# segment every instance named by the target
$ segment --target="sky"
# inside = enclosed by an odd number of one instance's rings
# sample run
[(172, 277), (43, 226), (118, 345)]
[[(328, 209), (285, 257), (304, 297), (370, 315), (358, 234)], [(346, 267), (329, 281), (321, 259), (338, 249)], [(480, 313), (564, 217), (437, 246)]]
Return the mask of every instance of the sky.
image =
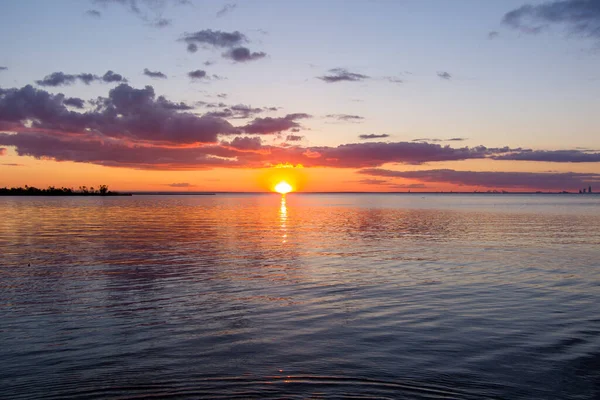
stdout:
[(167, 0), (25, 0), (0, 2), (0, 114), (0, 186), (108, 186), (115, 191), (269, 191), (280, 180), (288, 180), (298, 191), (574, 191), (600, 183), (600, 0), (569, 0), (551, 1), (497, 0), (233, 1)]

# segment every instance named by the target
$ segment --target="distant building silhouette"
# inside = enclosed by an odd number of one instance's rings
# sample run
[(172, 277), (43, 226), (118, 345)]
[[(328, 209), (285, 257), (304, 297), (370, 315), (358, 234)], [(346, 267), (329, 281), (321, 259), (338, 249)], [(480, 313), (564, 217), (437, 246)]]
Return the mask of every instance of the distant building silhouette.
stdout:
[(583, 188), (583, 194), (585, 194), (587, 189), (585, 188)]
[(592, 193), (592, 188), (590, 184), (588, 191), (588, 193)]
[(580, 188), (579, 190), (579, 194), (582, 194), (582, 190)]

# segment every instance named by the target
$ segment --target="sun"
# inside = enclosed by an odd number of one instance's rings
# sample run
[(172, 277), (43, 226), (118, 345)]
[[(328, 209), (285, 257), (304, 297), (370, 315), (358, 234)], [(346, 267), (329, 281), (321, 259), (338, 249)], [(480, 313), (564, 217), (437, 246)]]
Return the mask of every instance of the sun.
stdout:
[(282, 181), (275, 185), (274, 190), (279, 193), (281, 194), (285, 194), (290, 192), (294, 190), (293, 189), (291, 185), (284, 181)]

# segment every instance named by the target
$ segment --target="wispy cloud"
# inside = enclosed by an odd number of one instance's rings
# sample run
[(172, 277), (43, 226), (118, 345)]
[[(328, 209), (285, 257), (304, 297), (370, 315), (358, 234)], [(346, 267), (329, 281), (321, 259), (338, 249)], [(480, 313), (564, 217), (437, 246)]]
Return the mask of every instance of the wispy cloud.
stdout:
[(328, 70), (329, 74), (318, 77), (317, 78), (322, 80), (328, 83), (333, 83), (347, 81), (353, 82), (358, 81), (362, 81), (370, 78), (369, 76), (357, 73), (350, 72), (343, 68), (336, 68)]
[(251, 52), (248, 48), (244, 47), (236, 47), (227, 52), (223, 53), (223, 57), (231, 59), (237, 62), (246, 62), (260, 59), (266, 57), (266, 53), (262, 52)]
[(600, 2), (597, 0), (560, 0), (558, 1), (548, 1), (533, 5), (527, 4), (506, 13), (503, 18), (502, 22), (508, 26), (525, 33), (534, 34), (540, 32), (550, 25), (561, 24), (565, 26), (571, 33), (585, 37), (600, 38)]
[(449, 80), (452, 78), (452, 75), (449, 73), (445, 71), (438, 71), (436, 75), (442, 79)]
[(360, 137), (358, 138), (365, 140), (374, 139), (387, 138), (391, 136), (388, 134), (362, 134), (358, 136)]
[(237, 4), (233, 3), (227, 3), (229, 4), (225, 4), (216, 14), (217, 17), (219, 18), (224, 16), (229, 13), (233, 12), (234, 10), (237, 6)]
[(66, 74), (63, 72), (55, 72), (45, 77), (41, 80), (35, 80), (36, 84), (43, 86), (47, 86), (52, 87), (72, 85), (74, 83), (78, 80), (88, 85), (93, 82), (103, 82), (107, 83), (124, 82), (128, 81), (121, 75), (109, 70), (103, 76), (98, 76), (90, 73), (72, 74)]
[(534, 172), (460, 171), (445, 169), (414, 171), (399, 171), (374, 168), (372, 169), (362, 169), (359, 173), (371, 176), (393, 178), (415, 179), (419, 181), (437, 183), (448, 183), (463, 186), (503, 189), (538, 190), (572, 190), (595, 183), (600, 183), (600, 174), (590, 173), (540, 173)]
[(145, 75), (150, 77), (153, 78), (167, 79), (167, 75), (159, 71), (151, 71), (147, 68), (145, 68), (143, 72), (144, 74)]

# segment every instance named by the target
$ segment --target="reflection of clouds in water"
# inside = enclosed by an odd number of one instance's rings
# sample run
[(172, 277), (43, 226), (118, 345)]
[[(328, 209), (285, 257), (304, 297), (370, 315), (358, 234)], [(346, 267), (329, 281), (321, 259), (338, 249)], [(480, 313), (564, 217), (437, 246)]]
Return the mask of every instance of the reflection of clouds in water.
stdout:
[(286, 199), (285, 195), (282, 195), (281, 199), (280, 214), (280, 225), (282, 233), (282, 243), (286, 243), (287, 241), (287, 230), (286, 226), (287, 216), (287, 212)]

